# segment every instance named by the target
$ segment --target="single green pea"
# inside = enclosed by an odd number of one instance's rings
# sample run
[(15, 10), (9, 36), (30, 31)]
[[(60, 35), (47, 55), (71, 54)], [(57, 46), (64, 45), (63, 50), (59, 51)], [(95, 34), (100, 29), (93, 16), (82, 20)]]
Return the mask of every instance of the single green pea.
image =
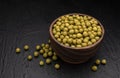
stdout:
[(52, 52), (54, 53), (52, 54), (56, 56), (57, 55), (56, 52)]
[(76, 29), (74, 31), (75, 34), (79, 33), (79, 31), (80, 30)]
[(46, 52), (46, 53), (50, 50), (48, 48), (43, 50)]
[(48, 54), (48, 56), (52, 56), (53, 55), (52, 51), (49, 51)]
[(84, 38), (85, 37), (89, 35), (88, 34), (85, 30), (83, 33)]
[(75, 39), (77, 36), (76, 34), (73, 34), (72, 37), (73, 38)]
[(55, 34), (54, 36), (55, 38), (59, 38), (59, 35)]
[(98, 40), (101, 38), (98, 36), (96, 36), (95, 39)]
[(73, 25), (69, 25), (68, 28), (70, 31), (73, 27)]
[(56, 55), (53, 55), (52, 58), (52, 60), (56, 61), (58, 58)]
[[(76, 38), (75, 40), (74, 38), (72, 41), (73, 44), (76, 44), (77, 42)], [(78, 42), (79, 44), (79, 41)]]
[(40, 54), (43, 54), (44, 52), (44, 50), (42, 48), (40, 51)]
[(89, 28), (88, 26), (88, 30), (91, 31), (92, 29), (91, 25)]
[(92, 42), (90, 41), (88, 41), (88, 45), (92, 45)]
[(97, 66), (93, 65), (91, 69), (91, 70), (95, 72), (95, 70), (96, 72), (98, 68), (97, 67)]
[(107, 63), (106, 59), (102, 59), (101, 64), (105, 65)]
[(61, 38), (57, 38), (57, 41), (60, 42), (62, 41)]
[(40, 60), (39, 65), (42, 66), (44, 65), (44, 61)]
[(72, 18), (74, 17), (70, 16), (67, 18), (72, 21), (74, 19)]
[(35, 51), (34, 53), (34, 57), (38, 57), (39, 56), (39, 52)]
[(74, 24), (74, 23), (73, 19), (72, 21), (69, 21), (69, 22), (71, 25)]
[(49, 48), (49, 44), (45, 44), (45, 48), (48, 49)]
[(66, 40), (67, 39), (71, 38), (69, 36), (65, 36)]
[(79, 47), (83, 47), (80, 45), (76, 45), (76, 47), (81, 48)]
[(24, 50), (28, 50), (29, 48), (28, 44), (27, 46), (26, 44), (24, 47)]
[(92, 21), (95, 23), (93, 24), (98, 24), (98, 21), (96, 20)]
[(52, 31), (53, 34), (56, 34), (57, 31), (54, 29)]
[(60, 65), (59, 64), (56, 64), (54, 65), (55, 69), (58, 69), (56, 70), (60, 69)]
[(52, 51), (52, 49), (53, 48), (49, 47), (49, 51)]
[(71, 45), (72, 48), (75, 48), (75, 45)]
[(77, 44), (81, 44), (82, 42), (82, 40), (81, 39), (77, 39), (76, 43), (77, 41)]
[(36, 49), (37, 51), (40, 50), (41, 46), (40, 45), (36, 45)]
[(96, 27), (98, 25), (94, 24), (94, 21), (92, 25), (94, 27)]
[(62, 34), (59, 32), (55, 33), (59, 36)]
[(70, 46), (69, 43), (65, 43), (64, 45), (66, 46)]
[(65, 23), (65, 26), (68, 27), (69, 25), (69, 23)]
[(98, 36), (101, 36), (102, 34), (103, 33), (99, 31), (97, 32)]
[(87, 25), (85, 26), (91, 26), (91, 24), (88, 20), (85, 24)]
[(93, 31), (97, 31), (97, 27), (93, 27)]
[(73, 34), (74, 32), (74, 30), (72, 28), (70, 31), (69, 29), (69, 34)]
[(60, 35), (60, 39), (64, 39), (64, 36), (62, 35)]
[(47, 53), (43, 53), (43, 57), (46, 58), (48, 57), (48, 54)]
[(82, 33), (84, 30), (82, 28), (78, 30), (80, 31), (78, 32)]
[(67, 39), (65, 38), (61, 41), (64, 43), (68, 42), (67, 41)]
[(95, 35), (93, 34), (91, 34), (89, 35), (90, 39), (94, 39)]
[(61, 19), (64, 20), (65, 20), (65, 16), (61, 16)]
[(97, 31), (102, 32), (102, 29), (100, 28), (97, 29), (99, 30)]
[(61, 25), (61, 22), (57, 21), (59, 22), (56, 22), (57, 25)]
[(63, 30), (64, 29), (64, 25), (63, 23), (60, 27), (60, 30)]
[(100, 60), (98, 59), (96, 59), (95, 64), (98, 65), (100, 64)]
[(79, 32), (76, 36), (77, 38), (81, 38), (82, 36), (81, 32), (80, 34)]
[(63, 30), (62, 35), (67, 36), (67, 32), (65, 30), (64, 32)]
[(21, 51), (21, 49), (20, 48), (16, 48), (16, 53), (20, 53)]
[(40, 45), (43, 47), (46, 45), (43, 43)]
[(85, 22), (81, 22), (81, 25), (84, 26), (85, 26)]
[(82, 47), (86, 47), (87, 45), (87, 43), (82, 43), (82, 45), (81, 43)]
[(67, 29), (69, 28), (65, 27), (64, 26), (63, 31), (67, 31), (66, 32), (69, 30)]
[(59, 32), (60, 32), (60, 28), (56, 28), (56, 31)]
[(53, 61), (49, 58), (46, 59), (46, 64), (49, 64)]
[(92, 17), (88, 16), (87, 15), (88, 20), (92, 19)]
[(30, 55), (28, 55), (27, 58), (30, 62), (32, 60), (32, 56)]
[(67, 42), (70, 44), (72, 43), (73, 39), (71, 38), (69, 38)]
[(96, 42), (96, 39), (91, 39), (91, 42), (94, 43)]
[(89, 40), (86, 38), (84, 38), (83, 41), (84, 43), (88, 43)]

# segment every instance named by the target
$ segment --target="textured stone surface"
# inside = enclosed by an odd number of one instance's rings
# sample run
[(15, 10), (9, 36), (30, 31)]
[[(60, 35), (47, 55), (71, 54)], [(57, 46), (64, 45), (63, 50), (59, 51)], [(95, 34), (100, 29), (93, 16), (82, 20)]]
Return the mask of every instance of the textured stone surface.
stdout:
[[(120, 44), (120, 29), (119, 25), (120, 25), (119, 19), (120, 17), (117, 6), (111, 7), (116, 3), (106, 3), (98, 2), (94, 0), (85, 1), (71, 0), (51, 0), (45, 1), (47, 0), (36, 1), (32, 0), (34, 1), (25, 0), (27, 1), (21, 0), (16, 1), (14, 0), (10, 0), (12, 1), (8, 1), (0, 2), (0, 78), (120, 78)], [(99, 50), (96, 55), (87, 62), (79, 65), (74, 65), (66, 63), (61, 60), (57, 62), (61, 64), (61, 69), (57, 71), (54, 68), (54, 62), (50, 65), (46, 65), (43, 67), (39, 67), (39, 60), (44, 58), (40, 57), (37, 59), (33, 59), (31, 62), (27, 61), (27, 57), (28, 53), (33, 55), (33, 51), (35, 50), (35, 46), (36, 44), (40, 44), (43, 42), (47, 42), (48, 38), (49, 38), (48, 31), (50, 23), (56, 18), (61, 15), (68, 13), (73, 13), (71, 12), (76, 12), (83, 13), (91, 15), (101, 21), (105, 28), (105, 37), (100, 49)], [(99, 59), (106, 58), (107, 60), (107, 65), (103, 66), (104, 65), (100, 65), (97, 72), (93, 72), (89, 69), (94, 62), (96, 58), (101, 58)], [(30, 50), (28, 52), (24, 52), (23, 47), (26, 43), (30, 46)], [(19, 55), (15, 53), (15, 47), (19, 47), (23, 50), (22, 51)]]

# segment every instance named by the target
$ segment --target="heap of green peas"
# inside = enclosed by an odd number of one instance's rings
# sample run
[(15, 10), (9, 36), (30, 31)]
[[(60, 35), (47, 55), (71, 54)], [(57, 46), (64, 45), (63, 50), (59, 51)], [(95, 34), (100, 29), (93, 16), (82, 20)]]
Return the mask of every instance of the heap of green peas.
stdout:
[(53, 26), (52, 31), (53, 34), (56, 40), (62, 44), (66, 46), (73, 47), (85, 47), (93, 44), (97, 42), (100, 38), (102, 34), (102, 29), (98, 21), (94, 18), (90, 16), (84, 15), (75, 14), (73, 15), (66, 15), (59, 17)]

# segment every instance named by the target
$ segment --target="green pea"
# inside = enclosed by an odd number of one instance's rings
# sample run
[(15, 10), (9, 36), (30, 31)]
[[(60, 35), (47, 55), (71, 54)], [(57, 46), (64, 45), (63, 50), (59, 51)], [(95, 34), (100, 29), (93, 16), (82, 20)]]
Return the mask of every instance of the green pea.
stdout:
[(97, 32), (98, 36), (101, 36), (102, 34), (103, 33), (99, 31)]
[(86, 47), (87, 45), (87, 43), (82, 43), (82, 45), (81, 43), (82, 47)]
[(79, 32), (76, 36), (77, 38), (81, 38), (82, 36), (81, 32), (80, 34)]
[(88, 45), (92, 45), (92, 42), (90, 41), (88, 41)]
[(60, 35), (60, 39), (63, 39), (65, 37), (62, 35)]
[(68, 42), (67, 41), (67, 39), (65, 38), (61, 41), (64, 43)]
[(107, 59), (102, 59), (101, 64), (105, 65), (107, 61), (105, 60)]
[(65, 43), (64, 45), (66, 46), (70, 46), (69, 43)]
[(49, 51), (48, 54), (48, 56), (52, 56), (53, 55), (52, 51)]
[(86, 38), (85, 39), (84, 37), (83, 42), (88, 43), (89, 40)]
[(93, 34), (91, 34), (89, 35), (90, 39), (94, 39), (95, 35)]
[(78, 30), (80, 31), (78, 32), (82, 33), (84, 30), (82, 28)]
[(73, 44), (80, 43), (80, 41), (76, 42), (78, 41), (74, 39), (72, 40)]
[(39, 65), (42, 66), (44, 65), (44, 61), (40, 60)]
[(76, 45), (76, 47), (81, 48), (79, 47), (83, 47), (80, 45)]
[(101, 38), (98, 36), (96, 36), (95, 39), (98, 40)]
[(93, 31), (97, 31), (97, 27), (93, 27)]
[(36, 50), (34, 53), (34, 57), (38, 57), (39, 55), (39, 54)]
[(72, 38), (76, 38), (77, 36), (78, 35), (74, 34), (73, 33)]
[(43, 55), (44, 58), (47, 58), (48, 56), (47, 52), (46, 54), (45, 52)]
[(82, 42), (82, 40), (81, 39), (77, 39), (77, 44), (81, 44)]
[(98, 59), (96, 59), (95, 64), (99, 65), (100, 64), (100, 60)]
[(58, 58), (56, 55), (53, 55), (52, 58), (52, 60), (56, 61)]
[(16, 53), (20, 53), (21, 51), (21, 49), (20, 48), (16, 48)]
[(36, 45), (36, 50), (40, 50), (41, 46), (40, 48), (40, 45)]
[(95, 72), (96, 70), (97, 72), (97, 66), (93, 65), (91, 69), (91, 70)]
[(43, 43), (40, 45), (43, 47), (46, 45)]
[(46, 59), (46, 64), (49, 64), (53, 61), (49, 58)]
[(42, 48), (40, 51), (40, 54), (43, 54), (44, 52), (44, 50)]
[(30, 62), (32, 60), (32, 56), (30, 55), (29, 54), (27, 58)]
[(96, 39), (91, 39), (91, 42), (94, 43), (96, 42)]
[(60, 42), (62, 41), (61, 38), (57, 38), (57, 41)]
[(74, 32), (74, 30), (72, 29), (68, 31), (70, 32), (68, 33), (73, 34)]
[(72, 38), (69, 38), (67, 42), (70, 44), (72, 43)]
[(24, 50), (28, 50), (29, 48), (28, 44), (27, 46), (26, 44), (24, 47)]
[(83, 33), (84, 38), (85, 37), (89, 35), (88, 34), (85, 30)]
[(56, 64), (54, 65), (55, 69), (58, 69), (56, 70), (60, 69), (60, 65), (59, 64)]
[(45, 44), (45, 48), (49, 49), (47, 48), (49, 48), (49, 44)]

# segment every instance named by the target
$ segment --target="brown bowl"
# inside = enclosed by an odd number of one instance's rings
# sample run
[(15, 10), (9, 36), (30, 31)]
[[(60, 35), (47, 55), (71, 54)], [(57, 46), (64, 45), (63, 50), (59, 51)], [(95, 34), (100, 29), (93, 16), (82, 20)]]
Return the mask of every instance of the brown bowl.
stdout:
[[(50, 26), (49, 30), (51, 43), (51, 46), (56, 53), (63, 61), (74, 64), (78, 64), (83, 63), (90, 59), (90, 58), (94, 56), (98, 49), (102, 41), (104, 36), (104, 31), (105, 33), (103, 25), (96, 19), (101, 27), (102, 29), (102, 35), (99, 40), (95, 43), (89, 46), (77, 48), (68, 47), (61, 44), (55, 39), (52, 32), (52, 28), (55, 23), (59, 17), (53, 21)], [(83, 14), (79, 13), (71, 13), (69, 14), (65, 14), (67, 15), (71, 15), (76, 14), (90, 16), (90, 15)], [(91, 17), (95, 19), (95, 18), (91, 16)]]

